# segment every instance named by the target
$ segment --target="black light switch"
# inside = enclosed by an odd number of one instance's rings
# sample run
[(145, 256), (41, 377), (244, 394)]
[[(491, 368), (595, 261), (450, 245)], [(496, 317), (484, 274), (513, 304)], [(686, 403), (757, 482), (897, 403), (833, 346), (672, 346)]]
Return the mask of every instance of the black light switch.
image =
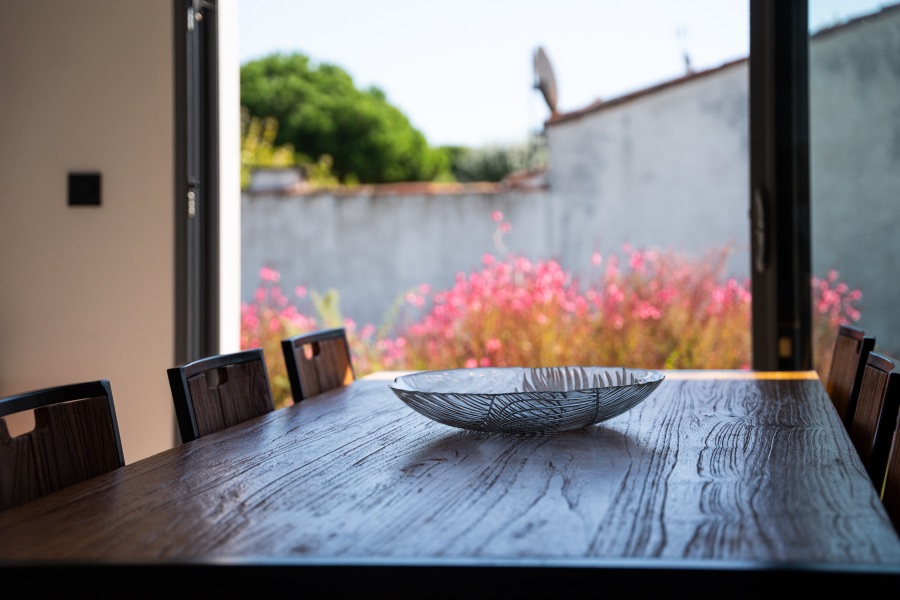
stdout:
[(101, 203), (101, 177), (100, 173), (69, 173), (68, 178), (68, 206), (99, 206)]

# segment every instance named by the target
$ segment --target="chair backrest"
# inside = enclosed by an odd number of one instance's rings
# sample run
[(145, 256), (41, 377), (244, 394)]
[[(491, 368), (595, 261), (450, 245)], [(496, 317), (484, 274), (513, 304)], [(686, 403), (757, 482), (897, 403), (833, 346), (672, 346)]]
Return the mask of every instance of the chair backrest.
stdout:
[(869, 353), (874, 350), (875, 338), (866, 336), (863, 330), (850, 325), (840, 325), (834, 343), (832, 359), (826, 384), (826, 390), (843, 422), (848, 429), (852, 423), (864, 369)]
[[(107, 379), (52, 387), (0, 398), (0, 511), (31, 501), (58, 490), (124, 466), (122, 447), (110, 384)], [(35, 429), (14, 437), (10, 435), (6, 417), (24, 411), (33, 411)]]
[(301, 334), (282, 340), (282, 349), (291, 387), (294, 403), (318, 394), (353, 382), (355, 377), (349, 344), (344, 327)]
[(274, 405), (263, 350), (259, 348), (203, 358), (180, 366), (169, 368), (167, 372), (182, 442), (190, 441), (245, 421), (249, 419), (274, 410)]
[(864, 370), (856, 410), (849, 432), (854, 445), (876, 488), (881, 492), (885, 475), (888, 457), (900, 406), (900, 374), (896, 369), (895, 360), (875, 352), (870, 352)]
[(900, 426), (900, 420), (898, 420), (895, 429), (881, 492), (882, 501), (896, 531), (900, 534), (900, 434), (898, 434), (898, 426)]

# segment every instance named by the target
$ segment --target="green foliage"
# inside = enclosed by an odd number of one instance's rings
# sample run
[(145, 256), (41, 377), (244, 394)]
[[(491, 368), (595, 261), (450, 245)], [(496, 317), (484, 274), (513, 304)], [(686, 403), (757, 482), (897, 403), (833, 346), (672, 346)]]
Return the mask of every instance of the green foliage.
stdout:
[(241, 68), (241, 103), (254, 116), (275, 118), (279, 124), (275, 144), (291, 144), (301, 156), (300, 163), (313, 163), (325, 154), (332, 158), (332, 173), (343, 183), (353, 182), (374, 183), (409, 181), (431, 181), (445, 176), (449, 171), (449, 160), (445, 153), (429, 146), (424, 136), (412, 126), (406, 116), (388, 102), (383, 92), (377, 88), (357, 89), (350, 75), (337, 66), (328, 64), (313, 64), (307, 56), (297, 53), (289, 55), (276, 54), (246, 63)]
[(462, 147), (443, 147), (451, 162), (451, 170), (455, 179), (460, 182), (498, 182), (511, 173), (545, 167), (547, 160), (546, 147), (541, 138), (532, 138), (523, 144), (509, 147), (497, 145), (474, 149)]
[(331, 156), (327, 155), (322, 155), (317, 162), (304, 164), (305, 179), (311, 188), (322, 190), (334, 189), (340, 186), (340, 182), (337, 177), (333, 172), (333, 160)]
[(246, 108), (242, 107), (241, 112), (241, 189), (247, 189), (250, 183), (253, 170), (260, 168), (280, 168), (289, 167), (295, 165), (294, 150), (292, 144), (275, 145), (279, 123), (271, 117), (264, 118), (252, 116)]

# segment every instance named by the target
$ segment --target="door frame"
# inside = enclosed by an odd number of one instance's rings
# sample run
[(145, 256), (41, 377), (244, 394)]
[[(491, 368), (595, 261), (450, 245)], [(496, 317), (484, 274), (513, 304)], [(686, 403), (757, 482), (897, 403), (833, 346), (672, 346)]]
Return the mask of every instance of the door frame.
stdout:
[(759, 370), (811, 370), (813, 366), (812, 347), (810, 186), (809, 181), (808, 0), (750, 0), (749, 102), (750, 106), (750, 214), (753, 368)]
[(219, 151), (218, 0), (173, 0), (174, 27), (175, 149), (174, 213), (175, 235), (175, 363), (180, 364), (219, 352), (220, 334), (219, 222), (220, 218)]
[[(751, 263), (753, 368), (759, 370), (812, 370), (811, 245), (809, 160), (808, 39), (808, 0), (750, 0), (749, 102), (750, 176), (749, 200)], [(218, 0), (173, 0), (175, 32), (175, 293), (176, 311), (175, 356), (178, 363), (220, 352), (221, 303), (220, 276), (220, 170), (219, 53)], [(190, 11), (195, 15), (193, 31), (188, 28)]]

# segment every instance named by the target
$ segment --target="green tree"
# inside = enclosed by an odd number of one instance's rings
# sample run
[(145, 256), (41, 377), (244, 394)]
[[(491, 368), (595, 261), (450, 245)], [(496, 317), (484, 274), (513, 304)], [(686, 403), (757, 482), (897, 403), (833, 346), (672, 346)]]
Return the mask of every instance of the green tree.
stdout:
[(241, 113), (241, 189), (245, 189), (249, 186), (253, 169), (264, 167), (289, 167), (295, 165), (294, 150), (293, 146), (289, 144), (275, 146), (274, 142), (277, 135), (278, 125), (277, 121), (271, 117), (263, 118), (251, 116), (248, 110), (242, 106)]
[(407, 181), (429, 181), (448, 177), (449, 159), (445, 152), (430, 147), (422, 133), (413, 127), (403, 113), (388, 102), (383, 92), (374, 87), (362, 90), (356, 88), (350, 75), (337, 66), (328, 64), (313, 64), (307, 56), (297, 53), (286, 55), (278, 53), (243, 64), (241, 68), (241, 103), (253, 115), (261, 118), (272, 117), (280, 124), (274, 144), (291, 144), (297, 152), (300, 164), (315, 163), (324, 155), (331, 157), (331, 171), (344, 183), (377, 183)]

